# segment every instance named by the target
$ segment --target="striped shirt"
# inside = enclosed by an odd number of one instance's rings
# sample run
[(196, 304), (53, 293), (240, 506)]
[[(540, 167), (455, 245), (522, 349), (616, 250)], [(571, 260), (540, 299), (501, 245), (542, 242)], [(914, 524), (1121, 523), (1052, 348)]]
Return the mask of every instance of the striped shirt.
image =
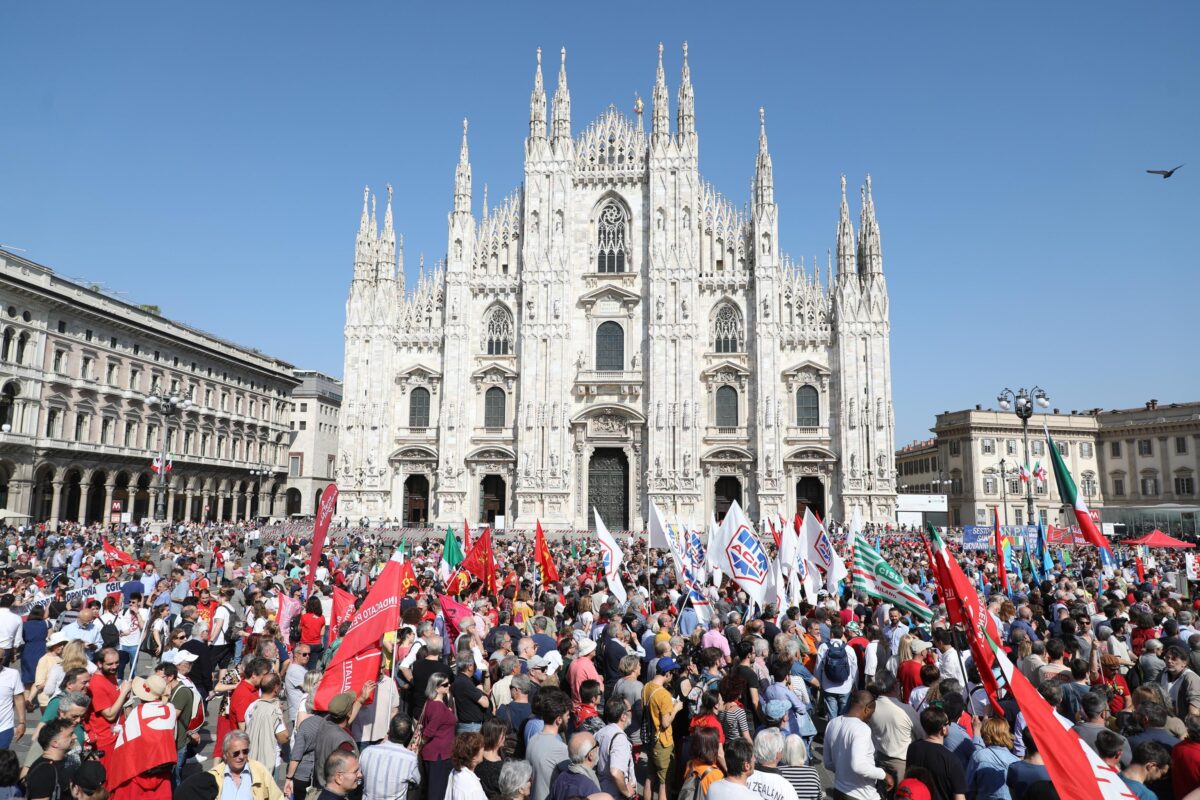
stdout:
[(389, 741), (376, 744), (363, 749), (359, 760), (363, 778), (362, 784), (363, 800), (406, 800), (409, 783), (420, 783), (417, 755), (406, 747)]
[(814, 767), (804, 766), (790, 766), (781, 764), (778, 768), (781, 775), (786, 778), (795, 790), (798, 800), (820, 800), (824, 796), (821, 782), (818, 771)]

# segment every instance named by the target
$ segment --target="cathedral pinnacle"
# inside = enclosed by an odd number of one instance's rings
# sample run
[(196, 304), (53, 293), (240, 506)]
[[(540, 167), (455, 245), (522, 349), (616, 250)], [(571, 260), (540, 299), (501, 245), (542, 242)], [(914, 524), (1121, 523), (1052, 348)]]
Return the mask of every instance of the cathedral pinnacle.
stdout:
[(656, 76), (652, 97), (653, 108), (652, 127), (652, 133), (656, 140), (669, 135), (669, 99), (662, 59), (663, 53), (663, 45), (660, 41), (658, 48), (658, 58)]
[(759, 148), (756, 164), (755, 191), (755, 200), (758, 205), (774, 204), (773, 191), (773, 167), (767, 144), (767, 138), (765, 128), (765, 109), (760, 106), (760, 125)]
[(871, 179), (869, 173), (861, 190), (862, 204), (860, 223), (858, 261), (860, 271), (864, 274), (882, 274), (882, 263), (880, 233), (875, 215), (875, 211), (871, 191)]
[(677, 132), (680, 137), (691, 136), (695, 134), (695, 121), (694, 92), (691, 81), (688, 60), (688, 45), (686, 40), (683, 44), (683, 62), (680, 87), (678, 93)]
[(467, 136), (468, 128), (468, 120), (464, 117), (463, 124), (463, 135), (459, 162), (456, 169), (455, 178), (455, 213), (470, 213), (471, 203), (471, 169), (469, 161), (469, 156)]
[(537, 63), (534, 82), (534, 87), (531, 95), (530, 108), (530, 125), (529, 138), (534, 139), (544, 139), (546, 134), (546, 96), (543, 81), (541, 58), (542, 52), (540, 46), (536, 52)]
[(553, 139), (569, 139), (571, 135), (571, 120), (570, 97), (567, 83), (566, 62), (566, 51), (565, 47), (561, 49), (561, 59), (558, 83), (554, 97), (552, 135)]
[(856, 273), (855, 256), (854, 233), (849, 213), (849, 208), (846, 196), (846, 177), (841, 175), (841, 201), (837, 234), (837, 263), (839, 279)]
[(392, 280), (394, 276), (396, 241), (393, 220), (392, 202), (393, 192), (391, 185), (387, 183), (387, 198), (383, 232), (379, 242), (376, 261), (376, 279)]
[(364, 186), (362, 212), (360, 221), (359, 238), (361, 239), (365, 238), (368, 232), (369, 219), (368, 208), (369, 194), (370, 196), (369, 186)]

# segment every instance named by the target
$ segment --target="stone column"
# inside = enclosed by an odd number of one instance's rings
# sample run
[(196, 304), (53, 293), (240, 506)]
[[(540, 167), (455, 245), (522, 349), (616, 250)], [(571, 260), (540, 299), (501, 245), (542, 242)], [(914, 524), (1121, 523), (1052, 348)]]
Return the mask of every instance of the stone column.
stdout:
[(61, 506), (62, 496), (62, 492), (64, 484), (60, 479), (59, 481), (52, 481), (52, 503), (50, 515), (50, 525), (58, 525)]
[(159, 490), (155, 485), (147, 489), (148, 493), (149, 503), (146, 517), (152, 521), (156, 520), (157, 499)]
[(174, 507), (177, 491), (172, 489), (169, 484), (165, 488), (167, 492), (166, 507), (166, 513), (165, 517), (167, 522), (172, 522), (174, 519)]
[(87, 506), (91, 480), (91, 474), (85, 477), (81, 477), (79, 485), (79, 505), (77, 515), (77, 523), (82, 526), (86, 524), (86, 520)]
[(105, 483), (105, 500), (102, 520), (106, 525), (111, 518), (112, 505), (115, 488), (115, 479), (111, 479)]
[(201, 522), (207, 522), (210, 515), (211, 510), (209, 507), (211, 494), (209, 490), (205, 489), (201, 491)]
[(218, 493), (217, 503), (216, 520), (219, 522), (224, 520), (224, 512), (226, 500), (226, 493)]
[(195, 503), (196, 495), (195, 491), (191, 489), (187, 489), (185, 491), (184, 522), (191, 522), (195, 511)]

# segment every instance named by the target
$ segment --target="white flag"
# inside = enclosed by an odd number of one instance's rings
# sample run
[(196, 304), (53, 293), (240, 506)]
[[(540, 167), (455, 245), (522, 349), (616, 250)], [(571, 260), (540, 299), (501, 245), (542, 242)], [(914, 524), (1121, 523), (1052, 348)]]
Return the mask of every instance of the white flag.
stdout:
[(769, 589), (772, 582), (770, 561), (755, 531), (735, 500), (731, 505), (722, 525), (722, 546), (717, 560), (721, 571), (733, 579), (759, 607), (765, 606)]
[(717, 559), (720, 552), (723, 548), (722, 530), (715, 520), (715, 514), (711, 514), (708, 529), (708, 538), (706, 548), (706, 567), (713, 585), (719, 587), (722, 579), (722, 573)]
[(649, 534), (648, 548), (666, 550), (670, 549), (670, 532), (661, 513), (656, 504), (651, 502), (648, 522)]
[(625, 604), (627, 600), (627, 593), (620, 577), (620, 566), (623, 561), (623, 553), (616, 541), (609, 532), (602, 520), (597, 509), (593, 508), (594, 516), (604, 572), (610, 591), (620, 604)]
[(796, 606), (803, 600), (815, 603), (818, 588), (815, 571), (807, 560), (808, 546), (803, 524), (798, 532), (792, 521), (781, 520), (781, 558), (784, 571), (789, 577), (791, 603)]
[(812, 513), (811, 509), (806, 508), (804, 522), (804, 535), (807, 539), (809, 562), (819, 567), (825, 572), (827, 589), (833, 594), (838, 594), (840, 582), (849, 574), (843, 561), (834, 548), (832, 540), (824, 526)]

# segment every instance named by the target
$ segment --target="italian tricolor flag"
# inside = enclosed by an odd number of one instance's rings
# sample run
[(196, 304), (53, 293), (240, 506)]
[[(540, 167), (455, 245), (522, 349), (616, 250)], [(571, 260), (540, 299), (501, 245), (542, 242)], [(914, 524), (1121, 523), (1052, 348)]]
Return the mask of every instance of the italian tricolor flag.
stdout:
[(1113, 554), (1109, 543), (1096, 527), (1085, 502), (1079, 493), (1075, 483), (1060, 453), (1047, 429), (1045, 431), (1046, 437), (1059, 493), (1064, 502), (1073, 507), (1080, 532), (1091, 543)]

